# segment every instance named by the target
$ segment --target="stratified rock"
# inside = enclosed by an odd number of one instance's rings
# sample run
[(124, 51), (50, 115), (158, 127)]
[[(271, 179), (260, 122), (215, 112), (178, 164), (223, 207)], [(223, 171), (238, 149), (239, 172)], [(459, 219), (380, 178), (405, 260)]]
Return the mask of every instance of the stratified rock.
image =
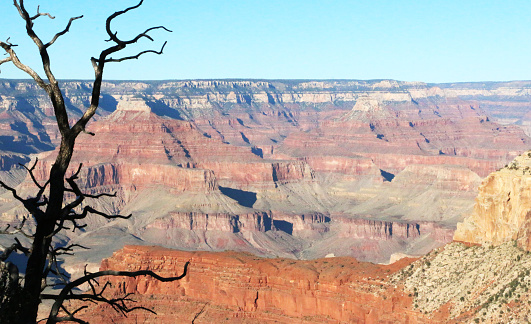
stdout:
[(502, 126), (491, 121), (477, 104), (466, 102), (455, 98), (442, 100), (438, 97), (408, 98), (385, 100), (379, 99), (376, 94), (370, 96), (359, 97), (351, 111), (336, 119), (324, 120), (315, 128), (291, 133), (277, 150), (277, 154), (301, 157), (317, 157), (340, 156), (344, 157), (361, 156), (371, 158), (378, 168), (394, 173), (402, 170), (409, 164), (439, 164), (467, 166), (473, 171), (481, 175), (485, 175), (492, 171), (494, 166), (498, 167), (506, 163), (528, 147), (530, 140), (523, 132), (515, 127)]
[[(119, 323), (134, 323), (138, 321), (145, 323), (170, 323), (190, 321), (197, 315), (197, 323), (215, 322), (244, 323), (248, 320), (259, 322), (274, 320), (281, 323), (351, 323), (414, 322), (423, 318), (423, 314), (412, 310), (411, 298), (387, 281), (390, 275), (411, 262), (411, 259), (403, 259), (390, 267), (358, 262), (352, 258), (329, 258), (310, 261), (298, 261), (283, 259), (261, 259), (248, 254), (229, 252), (220, 253), (186, 252), (150, 247), (128, 246), (102, 262), (101, 269), (128, 270), (150, 269), (163, 276), (174, 276), (181, 273), (185, 261), (191, 261), (189, 272), (184, 279), (170, 283), (159, 282), (149, 277), (127, 278), (111, 278), (113, 296), (131, 292), (142, 306), (155, 310), (157, 314), (134, 312), (125, 317), (114, 313), (107, 307), (97, 309), (85, 315), (95, 321), (104, 320)], [(201, 315), (195, 305), (206, 305)]]
[[(132, 220), (107, 222), (96, 217), (88, 217), (87, 233), (68, 233), (69, 238), (79, 243), (116, 242), (116, 247), (143, 240), (189, 249), (236, 249), (261, 255), (312, 258), (329, 254), (354, 256), (362, 260), (388, 262), (390, 255), (398, 251), (419, 255), (446, 242), (457, 221), (473, 207), (474, 191), (481, 177), (503, 165), (528, 147), (530, 139), (523, 133), (531, 82), (456, 84), (430, 84), (389, 80), (304, 81), (207, 80), (181, 81), (121, 81), (104, 83), (99, 113), (86, 128), (96, 136), (81, 134), (76, 142), (76, 150), (71, 164), (73, 172), (81, 162), (84, 166), (77, 183), (88, 193), (117, 192), (117, 197), (85, 201), (107, 213), (134, 214)], [(58, 134), (54, 127), (53, 109), (44, 92), (31, 82), (2, 80), (0, 84), (0, 137), (0, 144), (11, 141), (30, 153), (45, 150), (39, 143), (54, 147), (58, 145)], [(66, 81), (62, 83), (72, 122), (88, 107), (91, 84), (83, 81)], [(0, 213), (11, 222), (22, 218), (24, 210), (4, 193)], [(36, 170), (37, 180), (45, 182), (54, 154), (42, 152)], [(36, 188), (28, 177), (17, 190), (26, 195), (34, 194)], [(420, 225), (420, 235), (400, 235), (404, 227)], [(1, 178), (18, 185), (21, 173), (16, 170)], [(110, 255), (109, 244), (100, 244), (98, 257)], [(267, 215), (273, 225), (258, 221), (260, 215)], [(1, 160), (9, 168), (15, 161)], [(182, 226), (192, 220), (193, 226)]]

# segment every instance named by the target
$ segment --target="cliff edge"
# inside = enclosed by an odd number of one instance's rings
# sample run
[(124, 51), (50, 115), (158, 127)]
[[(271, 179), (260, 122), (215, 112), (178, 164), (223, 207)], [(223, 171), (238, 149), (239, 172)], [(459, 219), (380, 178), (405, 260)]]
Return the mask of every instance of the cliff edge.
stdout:
[(479, 187), (479, 192), (475, 202), (474, 209), (471, 215), (465, 218), (464, 222), (457, 225), (457, 229), (454, 235), (454, 240), (471, 243), (482, 244), (499, 245), (509, 241), (516, 240), (518, 246), (526, 250), (531, 251), (531, 174), (531, 150), (517, 157), (510, 163), (503, 168), (487, 176)]

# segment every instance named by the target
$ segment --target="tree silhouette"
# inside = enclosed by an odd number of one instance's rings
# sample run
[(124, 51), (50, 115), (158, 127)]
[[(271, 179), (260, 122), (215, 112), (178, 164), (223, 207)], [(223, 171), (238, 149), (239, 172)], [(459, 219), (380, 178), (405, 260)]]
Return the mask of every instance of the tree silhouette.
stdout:
[[(36, 71), (21, 62), (15, 51), (17, 45), (10, 42), (9, 38), (4, 42), (0, 40), (0, 47), (6, 52), (6, 57), (0, 60), (0, 65), (10, 62), (17, 68), (25, 72), (46, 92), (52, 103), (57, 124), (61, 137), (59, 149), (46, 182), (41, 184), (33, 174), (37, 161), (31, 166), (24, 166), (38, 191), (36, 195), (28, 198), (21, 197), (14, 188), (0, 181), (0, 186), (11, 192), (14, 198), (21, 202), (33, 220), (34, 228), (29, 228), (26, 217), (18, 226), (5, 228), (0, 233), (10, 235), (25, 235), (33, 241), (31, 247), (26, 247), (16, 238), (11, 246), (5, 248), (0, 257), (0, 292), (4, 297), (0, 298), (0, 318), (1, 322), (36, 323), (38, 309), (42, 299), (51, 299), (55, 301), (46, 323), (66, 321), (85, 322), (76, 318), (76, 314), (87, 306), (83, 305), (74, 310), (67, 309), (63, 302), (70, 299), (108, 303), (116, 310), (124, 313), (143, 307), (130, 307), (128, 295), (117, 299), (107, 299), (104, 295), (107, 284), (99, 286), (97, 279), (104, 276), (130, 276), (149, 275), (161, 281), (179, 280), (186, 275), (188, 263), (184, 267), (183, 274), (172, 278), (163, 278), (150, 271), (125, 272), (121, 271), (102, 271), (94, 273), (85, 272), (83, 277), (70, 282), (68, 276), (58, 267), (57, 258), (62, 255), (72, 254), (74, 248), (85, 248), (78, 245), (61, 246), (53, 243), (52, 239), (64, 229), (78, 230), (84, 227), (83, 220), (87, 215), (92, 214), (108, 219), (132, 217), (130, 216), (110, 215), (89, 206), (80, 207), (86, 198), (98, 199), (103, 196), (116, 196), (108, 193), (93, 195), (82, 192), (76, 183), (82, 164), (71, 175), (67, 175), (76, 139), (82, 133), (94, 134), (85, 131), (86, 126), (98, 108), (104, 68), (106, 64), (136, 59), (147, 53), (162, 54), (166, 41), (159, 50), (144, 50), (135, 55), (116, 58), (110, 56), (145, 38), (154, 41), (149, 33), (157, 29), (172, 32), (163, 26), (150, 27), (129, 40), (122, 40), (111, 28), (111, 24), (114, 19), (142, 5), (142, 0), (138, 4), (112, 14), (107, 18), (105, 26), (110, 46), (102, 51), (98, 57), (92, 57), (91, 62), (95, 73), (90, 104), (81, 117), (71, 125), (60, 86), (51, 70), (48, 50), (59, 38), (68, 33), (73, 22), (84, 16), (72, 17), (64, 29), (54, 35), (50, 41), (44, 43), (35, 32), (33, 27), (36, 20), (42, 17), (55, 18), (49, 13), (41, 13), (38, 6), (36, 15), (30, 15), (26, 9), (23, 0), (13, 0), (14, 5), (25, 23), (27, 34), (37, 46), (46, 78), (42, 79)], [(9, 262), (5, 262), (13, 252), (20, 252), (27, 256), (26, 273), (20, 276), (17, 267)], [(63, 279), (62, 288), (59, 294), (43, 293), (44, 289), (50, 286), (47, 279), (52, 274)], [(88, 284), (90, 288), (87, 292), (76, 294), (73, 290), (83, 284)], [(67, 201), (67, 196), (76, 196), (73, 200)]]

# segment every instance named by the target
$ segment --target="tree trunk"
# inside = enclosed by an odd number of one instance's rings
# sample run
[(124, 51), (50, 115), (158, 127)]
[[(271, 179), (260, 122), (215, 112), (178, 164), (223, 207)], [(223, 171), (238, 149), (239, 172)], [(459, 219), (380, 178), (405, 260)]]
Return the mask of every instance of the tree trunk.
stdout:
[(36, 323), (37, 315), (40, 302), (40, 294), (42, 290), (42, 285), (44, 277), (44, 271), (57, 220), (59, 219), (62, 211), (65, 188), (64, 181), (66, 172), (71, 159), (75, 140), (67, 132), (63, 137), (58, 155), (54, 164), (51, 169), (49, 178), (50, 183), (49, 201), (43, 219), (37, 219), (37, 224), (35, 236), (33, 241), (32, 248), (27, 264), (23, 293), (25, 300), (23, 307), (24, 311), (20, 322), (26, 324), (32, 324)]

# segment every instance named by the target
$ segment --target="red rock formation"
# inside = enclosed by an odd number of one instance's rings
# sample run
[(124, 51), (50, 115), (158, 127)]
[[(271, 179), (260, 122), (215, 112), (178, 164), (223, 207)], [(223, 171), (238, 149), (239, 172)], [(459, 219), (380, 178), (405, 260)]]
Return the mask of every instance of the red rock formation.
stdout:
[(309, 156), (301, 158), (301, 159), (308, 163), (313, 170), (320, 172), (334, 172), (349, 175), (367, 175), (380, 176), (380, 171), (371, 158), (368, 158), (360, 156), (355, 157), (335, 156)]
[[(121, 162), (119, 163), (105, 163), (94, 165), (89, 165), (83, 169), (78, 183), (85, 188), (90, 189), (101, 190), (107, 188), (123, 188), (129, 190), (138, 190), (149, 188), (164, 187), (175, 193), (187, 191), (200, 192), (207, 192), (217, 189), (217, 183), (214, 174), (211, 170), (197, 169), (188, 169), (170, 165), (146, 164)], [(45, 179), (48, 175), (49, 164), (41, 163), (36, 171), (36, 175), (38, 179)]]
[[(144, 101), (134, 100), (120, 103), (118, 109), (106, 119), (91, 124), (89, 129), (97, 135), (93, 137), (83, 136), (78, 139), (72, 165), (82, 161), (87, 169), (84, 174), (85, 187), (92, 188), (114, 184), (127, 188), (141, 188), (158, 185), (176, 192), (189, 191), (198, 192), (217, 189), (216, 178), (224, 185), (240, 188), (254, 187), (259, 188), (274, 188), (277, 181), (281, 183), (302, 180), (313, 180), (313, 172), (304, 161), (266, 161), (253, 154), (250, 149), (229, 145), (205, 136), (190, 122), (164, 119), (153, 114)], [(53, 160), (45, 159), (37, 175), (40, 180), (44, 180)]]
[(257, 161), (241, 159), (236, 159), (229, 161), (218, 161), (205, 158), (204, 160), (196, 163), (196, 167), (213, 170), (220, 184), (226, 184), (231, 187), (254, 190), (275, 188), (279, 184), (300, 181), (312, 181), (314, 177), (313, 171), (305, 161), (267, 161), (265, 160)]
[(410, 323), (425, 322), (422, 314), (413, 310), (411, 303), (412, 299), (400, 289), (389, 283), (388, 277), (394, 272), (410, 263), (412, 259), (403, 259), (390, 266), (383, 266), (359, 262), (351, 258), (331, 258), (312, 261), (298, 261), (286, 259), (260, 259), (248, 254), (229, 252), (220, 253), (186, 252), (152, 247), (128, 246), (102, 262), (102, 269), (129, 270), (150, 269), (164, 276), (172, 276), (182, 271), (184, 262), (191, 261), (189, 273), (183, 280), (170, 283), (162, 283), (147, 277), (131, 278), (111, 278), (113, 295), (132, 293), (142, 306), (155, 310), (159, 315), (136, 312), (123, 317), (104, 307), (92, 311), (84, 316), (97, 322), (104, 319), (116, 323), (171, 323), (189, 321), (199, 312), (198, 306), (203, 302), (204, 310), (197, 317), (197, 322), (220, 322), (245, 323), (246, 319), (256, 322), (275, 320), (281, 323), (291, 323), (295, 321), (305, 323)]
[(319, 127), (306, 132), (293, 132), (283, 142), (277, 153), (315, 160), (333, 159), (337, 156), (348, 157), (361, 156), (370, 157), (377, 167), (394, 173), (399, 171), (409, 164), (440, 164), (468, 166), (472, 170), (483, 176), (506, 163), (527, 148), (530, 140), (523, 132), (515, 127), (504, 126), (491, 122), (483, 113), (478, 106), (454, 99), (441, 102), (434, 98), (394, 102), (387, 102), (366, 97), (360, 98), (352, 110), (340, 119), (323, 121)]
[[(250, 243), (243, 239), (241, 233), (263, 234), (265, 226), (256, 220), (263, 212), (272, 217), (271, 230), (280, 230), (284, 224), (296, 251), (302, 246), (314, 245), (325, 235), (372, 239), (366, 250), (381, 251), (374, 240), (383, 240), (386, 247), (391, 246), (389, 229), (394, 227), (394, 237), (409, 241), (393, 242), (392, 250), (420, 238), (398, 223), (385, 222), (385, 218), (419, 224), (424, 220), (455, 222), (461, 209), (467, 208), (476, 180), (473, 173), (451, 166), (462, 165), (482, 176), (502, 165), (529, 144), (529, 139), (515, 127), (504, 127), (488, 119), (477, 102), (460, 100), (456, 96), (492, 96), (504, 93), (524, 98), (526, 83), (488, 90), (462, 85), (441, 85), (431, 88), (424, 84), (392, 81), (335, 81), (303, 82), (221, 81), (122, 82), (106, 83), (101, 112), (106, 115), (114, 111), (107, 119), (96, 120), (87, 127), (97, 136), (84, 135), (78, 139), (72, 166), (82, 161), (85, 165), (80, 182), (84, 190), (106, 192), (118, 191), (118, 201), (104, 206), (107, 211), (133, 213), (139, 220), (127, 225), (127, 231), (156, 233), (161, 244), (170, 235), (177, 242), (185, 241), (191, 249), (196, 242), (206, 243), (207, 235), (196, 237), (197, 232), (213, 229), (223, 234), (215, 238), (214, 245), (219, 248)], [(65, 82), (65, 92), (76, 110), (72, 117), (84, 110), (89, 86), (82, 82)], [(22, 121), (31, 132), (39, 131), (27, 113), (12, 115), (17, 101), (12, 95), (0, 97), (0, 105), (7, 107), (0, 118)], [(244, 190), (256, 198), (240, 206), (237, 195), (227, 195), (219, 208), (210, 208), (221, 201), (215, 198), (218, 186)], [(48, 123), (51, 107), (36, 95), (27, 107), (21, 97), (18, 108), (39, 107), (35, 116)], [(0, 96), (6, 91), (24, 94), (34, 91), (35, 86), (25, 82), (0, 82)], [(334, 223), (345, 227), (345, 231), (331, 227), (325, 215), (344, 213), (351, 218), (378, 218), (357, 224), (339, 219)], [(252, 243), (275, 255), (268, 245), (277, 233), (266, 233)], [(45, 180), (52, 160), (46, 158), (38, 168), (38, 179)], [(434, 225), (430, 238), (437, 232), (437, 242), (445, 242), (448, 234)], [(55, 135), (44, 125), (51, 142), (55, 143)], [(196, 222), (191, 226), (185, 227), (186, 217)], [(8, 132), (11, 126), (0, 123), (0, 128)], [(233, 245), (225, 243), (230, 233)]]
[(436, 155), (432, 156), (426, 155), (412, 155), (388, 153), (358, 153), (359, 155), (371, 158), (374, 163), (381, 169), (390, 171), (391, 172), (398, 172), (413, 164), (426, 165), (437, 165), (460, 166), (464, 166), (483, 177), (504, 164), (506, 160), (510, 160), (519, 153), (516, 151), (511, 151), (503, 157), (498, 157), (494, 159), (481, 159), (460, 157), (444, 155)]
[(283, 221), (289, 223), (291, 227), (292, 231), (292, 235), (297, 236), (304, 235), (303, 232), (320, 233), (329, 232), (329, 227), (330, 217), (321, 213), (292, 214), (274, 211), (270, 214), (272, 214), (273, 221)]

